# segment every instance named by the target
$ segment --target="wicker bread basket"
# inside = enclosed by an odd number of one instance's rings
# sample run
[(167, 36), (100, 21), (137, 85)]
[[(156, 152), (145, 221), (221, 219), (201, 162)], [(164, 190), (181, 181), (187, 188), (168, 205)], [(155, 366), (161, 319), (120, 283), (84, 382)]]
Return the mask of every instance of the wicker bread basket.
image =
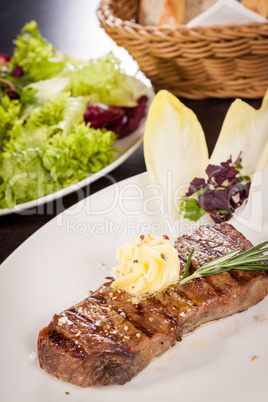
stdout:
[(142, 26), (136, 22), (138, 13), (139, 0), (101, 0), (97, 13), (101, 25), (112, 39), (120, 46), (124, 47), (138, 63), (140, 68), (151, 81), (156, 91), (160, 89), (166, 89), (178, 96), (193, 99), (202, 99), (211, 97), (224, 98), (234, 97), (251, 98), (258, 98), (263, 96), (268, 86), (268, 23), (254, 23), (242, 25), (216, 26), (207, 28), (203, 27), (189, 28), (182, 26), (172, 28), (167, 26), (157, 27)]

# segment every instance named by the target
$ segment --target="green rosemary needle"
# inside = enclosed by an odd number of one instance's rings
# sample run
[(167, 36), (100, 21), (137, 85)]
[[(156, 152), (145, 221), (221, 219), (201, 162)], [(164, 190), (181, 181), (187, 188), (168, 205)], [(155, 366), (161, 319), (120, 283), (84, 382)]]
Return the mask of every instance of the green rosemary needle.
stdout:
[(194, 248), (192, 248), (189, 254), (185, 267), (184, 273), (182, 277), (182, 280), (186, 278), (188, 274), (189, 269), (191, 260), (194, 250)]
[(206, 263), (200, 267), (190, 276), (186, 276), (189, 270), (190, 262), (194, 249), (192, 249), (187, 260), (185, 271), (183, 276), (180, 282), (180, 285), (187, 283), (196, 278), (201, 278), (206, 276), (228, 271), (234, 269), (238, 270), (255, 271), (268, 271), (268, 266), (263, 263), (268, 263), (268, 255), (263, 255), (264, 252), (268, 251), (268, 247), (264, 247), (268, 244), (268, 240), (242, 253), (241, 252), (242, 248), (237, 249)]

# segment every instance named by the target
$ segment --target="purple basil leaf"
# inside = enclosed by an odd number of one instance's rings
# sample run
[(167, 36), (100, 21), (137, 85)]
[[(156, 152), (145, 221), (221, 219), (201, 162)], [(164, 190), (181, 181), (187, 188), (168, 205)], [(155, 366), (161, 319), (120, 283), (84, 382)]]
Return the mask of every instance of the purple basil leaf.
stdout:
[(205, 181), (203, 178), (194, 178), (191, 182), (187, 194), (186, 192), (186, 196), (190, 196), (200, 189), (201, 188), (205, 187), (206, 182)]
[(193, 179), (185, 196), (190, 196), (203, 187), (204, 191), (198, 195), (199, 204), (200, 208), (208, 211), (212, 219), (217, 223), (223, 222), (229, 220), (236, 209), (248, 198), (250, 189), (250, 178), (241, 176), (239, 171), (242, 167), (242, 163), (241, 152), (235, 163), (232, 163), (231, 158), (219, 165), (208, 165), (206, 171), (208, 178), (207, 182), (203, 179), (197, 178)]
[(227, 179), (234, 179), (238, 172), (234, 167), (227, 164), (226, 166), (218, 165), (211, 165), (211, 164), (207, 166), (206, 172), (208, 176), (208, 183), (213, 184), (217, 185), (215, 186), (219, 186)]
[(228, 159), (226, 162), (222, 162), (221, 165), (222, 166), (227, 168), (231, 167), (232, 159)]
[(199, 197), (199, 201), (200, 207), (208, 211), (214, 210), (217, 209), (225, 210), (229, 211), (229, 196), (227, 191), (225, 190), (209, 190), (202, 193)]
[(17, 65), (13, 71), (12, 71), (11, 75), (14, 77), (20, 77), (24, 75), (23, 67), (19, 65), (18, 66)]
[(219, 223), (228, 221), (231, 218), (232, 214), (233, 211), (226, 213), (222, 213), (218, 211), (211, 211), (209, 214), (215, 223)]
[[(242, 205), (243, 202), (248, 198), (250, 187), (251, 182), (249, 182), (245, 184), (241, 183), (237, 183), (236, 185), (229, 188), (229, 193), (230, 203), (233, 209), (235, 209)], [(239, 199), (237, 200), (236, 201), (233, 197), (235, 196), (239, 196)]]
[(244, 191), (245, 187), (245, 185), (241, 183), (237, 182), (236, 184), (228, 186), (229, 197), (232, 197), (239, 193)]
[(224, 186), (221, 187), (227, 188), (231, 186), (233, 186), (237, 184), (238, 182), (239, 184), (239, 181), (237, 177), (232, 177), (234, 178), (228, 179), (228, 185)]
[(251, 186), (251, 182), (247, 182), (245, 186), (245, 195), (244, 193), (245, 199), (244, 197), (243, 201), (249, 197), (250, 188)]
[(84, 119), (86, 123), (90, 123), (93, 128), (106, 128), (115, 132), (119, 138), (124, 137), (136, 130), (139, 126), (141, 119), (145, 116), (148, 99), (146, 96), (142, 96), (138, 101), (138, 105), (134, 107), (124, 107), (110, 106), (98, 103), (93, 103), (89, 104), (86, 110), (84, 115)]

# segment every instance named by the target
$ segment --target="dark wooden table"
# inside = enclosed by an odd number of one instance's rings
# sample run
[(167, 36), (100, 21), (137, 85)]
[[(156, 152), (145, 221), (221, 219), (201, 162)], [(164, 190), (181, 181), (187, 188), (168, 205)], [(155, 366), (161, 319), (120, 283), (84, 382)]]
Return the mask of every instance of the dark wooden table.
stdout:
[[(0, 53), (12, 54), (13, 48), (13, 41), (23, 25), (32, 19), (36, 20), (43, 35), (57, 48), (75, 57), (87, 58), (98, 57), (110, 50), (117, 51), (120, 58), (122, 50), (118, 49), (112, 41), (99, 26), (95, 11), (99, 0), (1, 0), (0, 23)], [(78, 202), (76, 194), (71, 194), (64, 197), (61, 201), (61, 207), (58, 208), (59, 203), (51, 203), (46, 205), (42, 214), (32, 210), (30, 215), (14, 214), (0, 217), (0, 264), (4, 261), (18, 246), (43, 225), (63, 210)], [(193, 100), (181, 99), (182, 102), (196, 113), (206, 135), (209, 151), (211, 153), (216, 142), (225, 115), (233, 99), (223, 99)], [(145, 165), (142, 145), (130, 158), (110, 174), (117, 182), (145, 171)], [(85, 195), (93, 194), (111, 183), (104, 177), (83, 189)], [(246, 100), (253, 106), (257, 108), (262, 104), (260, 99)], [(122, 52), (126, 64), (133, 66), (132, 60)]]

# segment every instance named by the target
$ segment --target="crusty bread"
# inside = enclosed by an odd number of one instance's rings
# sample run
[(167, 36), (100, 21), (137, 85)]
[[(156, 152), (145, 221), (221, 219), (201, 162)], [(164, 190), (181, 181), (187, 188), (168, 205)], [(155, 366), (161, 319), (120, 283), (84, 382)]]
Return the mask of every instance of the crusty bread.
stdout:
[(185, 10), (184, 17), (182, 23), (186, 24), (194, 18), (205, 11), (213, 5), (218, 0), (186, 0)]
[(181, 24), (184, 13), (184, 0), (140, 0), (139, 19), (139, 23), (142, 25), (150, 25), (154, 26), (165, 25), (177, 25)]
[(178, 25), (182, 23), (182, 20), (184, 16), (185, 2), (184, 0), (166, 0), (160, 17), (158, 25), (165, 25), (163, 24), (172, 25)]
[(139, 15), (139, 23), (142, 25), (158, 25), (158, 22), (160, 18), (163, 6), (166, 0), (140, 0)]
[[(194, 18), (205, 11), (213, 5), (218, 0), (140, 0), (139, 19), (139, 23), (143, 25), (150, 25), (154, 26), (165, 25), (175, 25), (186, 24)], [(240, 0), (241, 4), (268, 19), (268, 0)]]
[(257, 13), (266, 18), (268, 18), (268, 0), (241, 0), (241, 4), (242, 4), (249, 9)]

